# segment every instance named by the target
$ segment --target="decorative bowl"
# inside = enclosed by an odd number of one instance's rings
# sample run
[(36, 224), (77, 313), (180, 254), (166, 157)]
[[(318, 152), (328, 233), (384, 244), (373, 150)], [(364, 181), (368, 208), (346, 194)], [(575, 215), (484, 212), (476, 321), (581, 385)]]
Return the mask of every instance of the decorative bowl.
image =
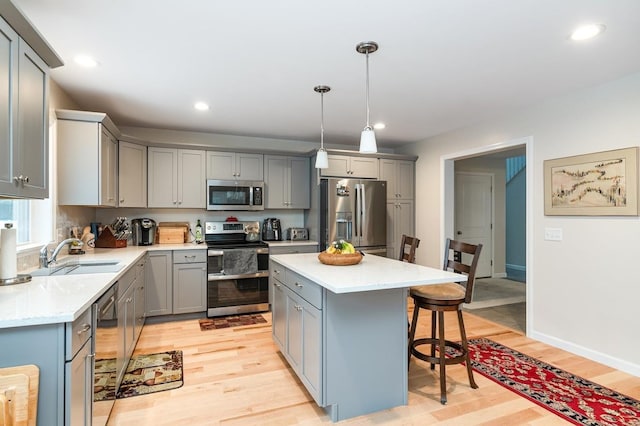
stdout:
[(362, 259), (362, 254), (358, 252), (351, 254), (331, 254), (324, 251), (318, 254), (318, 258), (321, 263), (329, 265), (341, 266), (354, 265), (359, 263)]

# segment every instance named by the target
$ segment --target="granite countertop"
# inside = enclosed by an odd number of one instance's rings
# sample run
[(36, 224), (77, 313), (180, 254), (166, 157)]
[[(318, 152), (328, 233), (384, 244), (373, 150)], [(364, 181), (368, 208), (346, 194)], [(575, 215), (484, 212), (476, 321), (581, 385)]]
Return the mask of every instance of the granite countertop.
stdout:
[(117, 260), (124, 265), (118, 272), (59, 276), (34, 276), (30, 282), (8, 286), (0, 286), (0, 328), (6, 328), (68, 322), (75, 320), (114, 283), (124, 274), (131, 265), (144, 256), (148, 251), (169, 250), (190, 250), (199, 249), (204, 250), (208, 247), (204, 244), (198, 245), (191, 243), (183, 244), (161, 244), (149, 246), (129, 246), (124, 248), (110, 249), (95, 249), (79, 256), (70, 256), (60, 257), (59, 264), (72, 258), (84, 261)]
[(285, 240), (281, 241), (263, 241), (266, 243), (270, 246), (279, 247), (299, 246), (316, 245), (318, 245), (318, 242), (313, 240)]
[(366, 255), (359, 264), (347, 266), (336, 266), (323, 264), (319, 261), (317, 253), (306, 253), (304, 254), (294, 254), (272, 255), (270, 259), (324, 287), (334, 293), (348, 293), (410, 287), (416, 285), (434, 284), (450, 282), (465, 282), (467, 276), (438, 269), (373, 255)]

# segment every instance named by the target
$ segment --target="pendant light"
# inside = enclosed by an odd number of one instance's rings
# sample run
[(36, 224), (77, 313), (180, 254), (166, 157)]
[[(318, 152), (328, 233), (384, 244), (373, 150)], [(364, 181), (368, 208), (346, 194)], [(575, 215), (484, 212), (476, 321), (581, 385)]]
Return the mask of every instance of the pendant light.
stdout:
[(357, 52), (366, 55), (366, 125), (361, 134), (360, 146), (359, 151), (362, 153), (377, 153), (377, 148), (375, 134), (370, 122), (369, 97), (369, 54), (378, 50), (378, 44), (374, 41), (360, 42), (356, 47)]
[(320, 147), (317, 153), (316, 157), (315, 168), (319, 169), (328, 168), (328, 157), (327, 153), (324, 149), (323, 141), (324, 137), (323, 114), (323, 95), (331, 90), (329, 86), (324, 85), (320, 85), (313, 88), (315, 92), (320, 93), (321, 97), (321, 120)]

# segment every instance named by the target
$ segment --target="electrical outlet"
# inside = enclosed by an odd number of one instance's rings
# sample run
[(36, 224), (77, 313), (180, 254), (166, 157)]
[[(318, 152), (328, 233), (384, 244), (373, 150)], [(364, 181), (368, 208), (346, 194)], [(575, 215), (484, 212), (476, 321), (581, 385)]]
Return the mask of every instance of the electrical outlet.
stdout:
[(544, 239), (550, 241), (562, 241), (563, 237), (562, 230), (561, 228), (545, 228), (544, 235)]

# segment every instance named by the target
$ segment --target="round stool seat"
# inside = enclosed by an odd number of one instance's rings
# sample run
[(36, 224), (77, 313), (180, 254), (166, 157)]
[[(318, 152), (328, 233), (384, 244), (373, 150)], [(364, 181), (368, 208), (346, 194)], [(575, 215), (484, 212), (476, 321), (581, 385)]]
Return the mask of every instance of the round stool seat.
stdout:
[(410, 289), (410, 296), (414, 298), (419, 298), (429, 300), (436, 302), (452, 302), (463, 303), (466, 295), (466, 288), (460, 284), (454, 283), (445, 283), (443, 284), (428, 285), (412, 287)]

